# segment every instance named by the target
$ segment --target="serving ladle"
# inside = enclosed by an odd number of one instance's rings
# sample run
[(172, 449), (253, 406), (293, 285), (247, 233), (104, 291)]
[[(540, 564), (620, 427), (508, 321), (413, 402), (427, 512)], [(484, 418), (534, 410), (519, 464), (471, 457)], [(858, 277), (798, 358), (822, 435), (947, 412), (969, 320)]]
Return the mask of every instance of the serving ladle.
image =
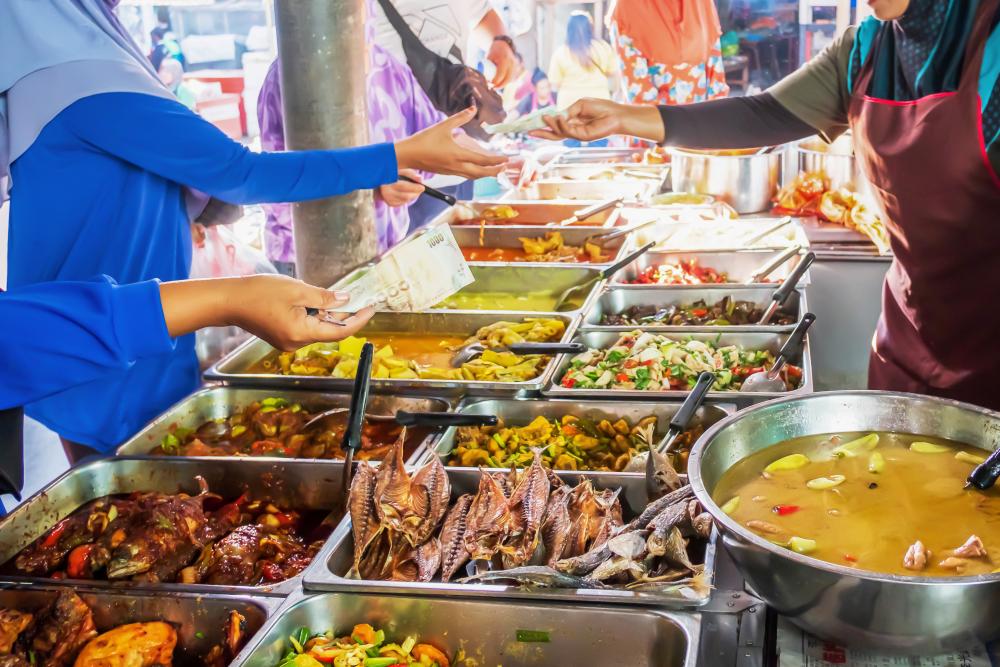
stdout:
[[(433, 428), (455, 426), (492, 426), (498, 423), (497, 415), (482, 415), (462, 414), (446, 412), (413, 412), (400, 410), (393, 414), (379, 414), (365, 413), (364, 417), (366, 422), (379, 423), (389, 423), (393, 422), (401, 426), (410, 427), (429, 427)], [(300, 430), (301, 433), (328, 420), (348, 412), (349, 408), (338, 407), (328, 410), (318, 414), (308, 421)]]
[(751, 374), (743, 383), (740, 389), (741, 393), (786, 392), (786, 386), (779, 373), (790, 359), (800, 354), (802, 350), (806, 333), (817, 317), (811, 313), (806, 313), (793, 331), (780, 350), (778, 356), (770, 369)]

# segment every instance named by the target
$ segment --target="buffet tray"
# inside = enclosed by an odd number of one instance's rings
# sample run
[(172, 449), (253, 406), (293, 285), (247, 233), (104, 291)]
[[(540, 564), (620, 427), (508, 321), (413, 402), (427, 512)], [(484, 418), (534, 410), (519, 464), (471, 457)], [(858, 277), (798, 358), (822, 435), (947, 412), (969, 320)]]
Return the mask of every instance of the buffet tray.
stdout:
[[(177, 427), (193, 429), (210, 420), (226, 418), (241, 411), (253, 402), (277, 396), (302, 405), (307, 409), (317, 413), (339, 407), (348, 408), (350, 404), (350, 395), (297, 390), (283, 390), (279, 392), (263, 389), (221, 386), (211, 386), (199, 390), (178, 402), (115, 450), (117, 456), (147, 456), (159, 445), (163, 437)], [(393, 415), (399, 410), (418, 412), (436, 411), (441, 412), (449, 411), (451, 404), (444, 399), (379, 395), (373, 395), (369, 398), (366, 413), (381, 415)], [(290, 460), (286, 457), (231, 456), (213, 457), (184, 457), (180, 458), (218, 459), (227, 460), (248, 458), (255, 461), (268, 460), (273, 462)], [(424, 443), (434, 435), (428, 435), (424, 442), (418, 443), (411, 460), (422, 458)], [(329, 462), (334, 459), (315, 459), (319, 461)]]
[(645, 203), (662, 188), (662, 181), (639, 178), (630, 179), (625, 177), (613, 180), (570, 180), (562, 178), (549, 178), (545, 174), (526, 188), (512, 189), (500, 198), (505, 204), (514, 201), (575, 201), (596, 203), (602, 200), (621, 198), (628, 203)]
[[(598, 203), (597, 201), (510, 201), (503, 199), (493, 200), (464, 201), (445, 211), (430, 224), (447, 224), (455, 226), (481, 227), (479, 220), (469, 219), (467, 214), (470, 210), (476, 215), (480, 215), (484, 209), (500, 206), (509, 206), (518, 213), (517, 217), (511, 219), (506, 224), (502, 221), (491, 221), (487, 226), (542, 226), (553, 225), (574, 215), (579, 211)], [(620, 216), (620, 209), (614, 208), (594, 215), (572, 225), (586, 227), (610, 227), (616, 225)]]
[[(611, 277), (608, 284), (625, 289), (640, 289), (652, 286), (672, 289), (702, 289), (716, 285), (639, 285), (629, 284), (623, 281), (636, 279), (642, 271), (652, 266), (695, 259), (700, 267), (715, 269), (718, 272), (727, 274), (732, 283), (720, 284), (719, 287), (735, 288), (744, 287), (774, 289), (791, 273), (801, 260), (802, 255), (796, 255), (790, 258), (770, 275), (771, 283), (745, 283), (753, 274), (777, 256), (779, 252), (764, 250), (743, 250), (734, 252), (726, 251), (651, 251), (646, 253), (631, 264), (625, 267)], [(799, 281), (799, 287), (810, 285), (810, 271), (807, 271)]]
[[(556, 398), (583, 399), (587, 398), (609, 400), (619, 399), (648, 401), (653, 400), (682, 400), (690, 393), (685, 390), (646, 391), (615, 389), (576, 389), (564, 388), (559, 384), (574, 355), (564, 354), (558, 357), (555, 372), (550, 374), (550, 382), (543, 391), (544, 396)], [(800, 358), (793, 357), (789, 362), (802, 368), (803, 374), (800, 386), (793, 391), (745, 393), (737, 391), (708, 391), (707, 398), (732, 403), (742, 408), (771, 399), (796, 397), (813, 392), (813, 382), (810, 349), (807, 335)], [(736, 344), (748, 349), (768, 349), (776, 356), (789, 335), (782, 333), (719, 333), (703, 332), (687, 332), (683, 335), (666, 334), (673, 339), (691, 339), (716, 342), (720, 345)], [(613, 330), (599, 331), (579, 331), (572, 342), (580, 342), (590, 348), (605, 349), (614, 344), (623, 333), (643, 329), (640, 327), (626, 327)]]
[(653, 183), (657, 183), (660, 191), (664, 185), (670, 169), (670, 164), (643, 164), (626, 162), (610, 163), (598, 163), (585, 162), (568, 164), (557, 163), (546, 168), (542, 174), (542, 178), (556, 178), (574, 180), (591, 180), (594, 175), (604, 172), (612, 172), (624, 179), (641, 180), (649, 180)]
[[(618, 285), (605, 289), (591, 304), (585, 313), (579, 329), (589, 331), (621, 331), (623, 326), (600, 325), (604, 313), (619, 313), (632, 306), (641, 305), (650, 305), (658, 308), (688, 305), (700, 299), (710, 306), (728, 296), (739, 301), (750, 301), (765, 309), (770, 303), (776, 287), (762, 288), (722, 285), (691, 286), (677, 291), (670, 286), (649, 285), (624, 287)], [(796, 325), (740, 325), (728, 326), (647, 324), (635, 327), (655, 333), (724, 332), (791, 332)], [(799, 288), (790, 295), (785, 307), (795, 314), (796, 323), (808, 310), (805, 291)]]
[[(283, 601), (279, 598), (258, 596), (217, 594), (209, 596), (189, 593), (93, 590), (73, 585), (72, 589), (91, 608), (97, 632), (103, 632), (124, 624), (157, 621), (163, 621), (172, 625), (177, 632), (177, 646), (174, 653), (174, 665), (182, 666), (203, 664), (201, 660), (214, 646), (224, 644), (223, 631), (230, 611), (238, 611), (245, 619), (245, 635), (249, 646), (259, 631), (275, 613)], [(0, 589), (0, 608), (37, 612), (51, 602), (65, 586), (16, 586)]]
[[(197, 493), (196, 476), (203, 476), (212, 492), (228, 497), (237, 497), (245, 491), (266, 492), (269, 499), (277, 505), (296, 508), (330, 510), (342, 507), (340, 483), (343, 464), (335, 461), (293, 460), (274, 461), (246, 459), (239, 460), (153, 457), (101, 459), (72, 468), (0, 520), (0, 563), (6, 564), (59, 521), (90, 501), (104, 496), (144, 491)], [(155, 589), (161, 592), (189, 591), (203, 594), (225, 592), (284, 596), (300, 588), (301, 574), (278, 583), (256, 586), (241, 586), (89, 580), (64, 580), (76, 586), (118, 590)], [(27, 576), (2, 572), (0, 582), (52, 585), (55, 580), (45, 577)]]
[(586, 164), (601, 165), (625, 163), (630, 164), (641, 164), (632, 162), (634, 155), (642, 155), (646, 149), (642, 147), (621, 147), (617, 148), (603, 147), (579, 147), (562, 152), (551, 161), (550, 165), (577, 164)]
[[(459, 246), (463, 248), (488, 247), (493, 248), (523, 248), (520, 239), (524, 237), (539, 237), (550, 231), (559, 231), (566, 246), (582, 247), (589, 238), (598, 234), (611, 232), (584, 227), (568, 226), (540, 229), (536, 226), (486, 226), (482, 230), (477, 226), (451, 226), (451, 230)], [(598, 263), (582, 262), (503, 262), (478, 260), (473, 264), (494, 266), (501, 265), (523, 267), (588, 267), (597, 266), (602, 267), (613, 263), (624, 255), (629, 246), (625, 235), (610, 241), (603, 247), (609, 256), (607, 261)]]
[[(558, 418), (567, 414), (594, 420), (608, 419), (612, 422), (620, 418), (626, 418), (633, 422), (652, 415), (658, 418), (656, 437), (658, 441), (666, 432), (670, 420), (681, 406), (681, 402), (629, 402), (550, 399), (546, 400), (514, 400), (496, 399), (488, 400), (466, 399), (459, 404), (457, 412), (461, 414), (494, 415), (509, 425), (513, 423), (526, 425), (536, 417)], [(700, 407), (691, 422), (691, 426), (702, 425), (705, 429), (735, 412), (735, 404), (710, 402)], [(449, 427), (441, 436), (429, 445), (419, 463), (423, 463), (436, 455), (446, 467), (448, 456), (454, 447), (458, 431), (457, 427)], [(623, 477), (644, 480), (644, 474), (600, 471), (556, 471), (556, 475), (565, 475), (575, 479), (582, 475), (598, 481), (609, 477), (609, 482), (601, 482), (602, 486), (612, 486)], [(645, 502), (645, 488), (639, 484), (625, 489), (625, 496), (633, 508)], [(458, 466), (447, 466), (453, 470), (475, 470)]]
[[(405, 313), (385, 312), (377, 313), (359, 335), (396, 332), (458, 334), (471, 336), (479, 328), (500, 321), (520, 321), (526, 318), (542, 317), (563, 320), (567, 326), (561, 342), (568, 342), (573, 334), (579, 318), (565, 314), (538, 313), (434, 311), (422, 313)], [(269, 344), (258, 338), (252, 338), (207, 370), (204, 377), (210, 381), (220, 381), (235, 386), (282, 388), (302, 388), (350, 393), (354, 383), (352, 378), (339, 378), (312, 376), (293, 376), (247, 372), (252, 366), (274, 351)], [(553, 358), (538, 377), (527, 381), (515, 383), (457, 380), (387, 379), (372, 379), (371, 386), (375, 392), (424, 396), (433, 395), (453, 397), (463, 394), (483, 396), (528, 396), (541, 390), (554, 368), (555, 362)]]
[(639, 667), (694, 667), (697, 656), (701, 624), (700, 615), (649, 609), (630, 609), (591, 605), (547, 604), (522, 602), (515, 608), (501, 601), (327, 593), (309, 596), (300, 595), (289, 598), (250, 644), (237, 657), (233, 664), (243, 667), (272, 667), (281, 661), (288, 649), (288, 637), (304, 626), (317, 633), (331, 629), (343, 635), (356, 623), (367, 623), (386, 632), (387, 641), (401, 641), (408, 636), (437, 646), (453, 657), (460, 647), (470, 660), (451, 664), (514, 667), (549, 665), (627, 665)]
[(809, 246), (809, 240), (801, 224), (796, 220), (751, 245), (746, 243), (776, 224), (782, 219), (778, 217), (729, 219), (690, 220), (690, 214), (705, 211), (705, 207), (682, 207), (662, 206), (655, 208), (638, 207), (623, 209), (618, 225), (626, 226), (654, 219), (660, 221), (635, 232), (635, 242), (640, 245), (652, 241), (658, 243), (653, 250), (695, 252), (712, 252), (753, 250), (779, 250), (796, 245), (804, 247)]
[[(351, 520), (349, 516), (337, 526), (332, 536), (305, 572), (304, 587), (308, 590), (473, 597), (485, 597), (609, 604), (644, 605), (678, 608), (693, 608), (706, 603), (711, 595), (690, 591), (685, 595), (679, 592), (657, 593), (620, 590), (591, 590), (526, 587), (502, 584), (382, 581), (346, 578), (353, 562), (353, 540)], [(623, 510), (627, 521), (635, 515), (631, 499), (642, 498), (638, 511), (646, 508), (645, 480), (642, 475), (607, 474), (601, 475), (556, 470), (557, 475), (565, 481), (574, 484), (584, 477), (591, 478), (596, 489), (622, 487)], [(480, 477), (479, 469), (447, 468), (453, 499), (464, 493), (476, 493)], [(715, 530), (707, 543), (703, 561), (705, 568), (705, 582), (710, 588), (714, 577), (717, 534)], [(461, 569), (454, 578), (464, 576)]]

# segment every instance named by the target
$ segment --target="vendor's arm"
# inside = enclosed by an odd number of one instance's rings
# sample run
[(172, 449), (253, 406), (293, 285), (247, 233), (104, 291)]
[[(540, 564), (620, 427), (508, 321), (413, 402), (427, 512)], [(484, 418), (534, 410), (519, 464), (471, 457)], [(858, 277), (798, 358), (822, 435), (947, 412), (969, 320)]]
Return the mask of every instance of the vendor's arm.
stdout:
[(460, 127), (468, 114), (463, 112), (425, 131), (430, 137), (413, 136), (401, 141), (353, 148), (275, 153), (256, 153), (235, 141), (176, 101), (137, 93), (106, 93), (79, 100), (68, 109), (67, 120), (79, 138), (138, 167), (232, 203), (271, 203), (313, 200), (396, 182), (398, 168), (426, 168), (430, 171), (475, 176), (498, 172), (504, 158), (459, 147), (451, 138), (451, 126)]
[(308, 343), (324, 340), (337, 340), (357, 332), (373, 314), (368, 308), (350, 317), (330, 313), (326, 316), (341, 320), (343, 327), (306, 314), (306, 307), (327, 310), (344, 306), (348, 297), (281, 276), (266, 275), (243, 278), (180, 281), (160, 284), (157, 280), (120, 286), (106, 276), (91, 281), (39, 283), (0, 294), (0, 358), (0, 409), (23, 405), (127, 368), (139, 360), (171, 352), (175, 338), (207, 326), (238, 325), (282, 349), (294, 349)]
[(566, 117), (553, 116), (545, 118), (550, 130), (539, 134), (550, 139), (568, 137), (591, 141), (615, 134), (627, 134), (669, 145), (708, 149), (752, 147), (779, 144), (820, 133), (834, 138), (847, 128), (848, 70), (854, 32), (852, 28), (815, 58), (762, 94), (677, 106), (624, 105), (604, 100), (581, 100), (568, 109)]

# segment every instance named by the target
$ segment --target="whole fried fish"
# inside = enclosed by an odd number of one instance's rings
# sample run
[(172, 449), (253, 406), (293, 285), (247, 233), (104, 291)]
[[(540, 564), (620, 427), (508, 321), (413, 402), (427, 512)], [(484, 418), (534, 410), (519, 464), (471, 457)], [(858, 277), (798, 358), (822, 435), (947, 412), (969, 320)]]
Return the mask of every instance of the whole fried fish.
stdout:
[(353, 564), (351, 574), (357, 574), (363, 557), (368, 548), (383, 529), (378, 517), (377, 505), (375, 501), (376, 475), (376, 469), (372, 466), (365, 462), (360, 462), (352, 482), (349, 497), (349, 510), (354, 540)]
[(546, 556), (546, 565), (553, 568), (557, 560), (561, 560), (571, 524), (568, 507), (570, 488), (564, 485), (557, 488), (551, 493), (546, 510), (546, 514), (541, 529), (541, 537)]
[(466, 547), (465, 537), (468, 527), (468, 516), (474, 497), (470, 494), (461, 495), (447, 514), (440, 532), (442, 581), (447, 582), (469, 558), (469, 553)]
[(466, 548), (472, 558), (478, 560), (489, 560), (495, 555), (505, 536), (505, 528), (509, 524), (508, 517), (509, 512), (507, 499), (496, 477), (482, 470), (478, 489), (470, 507), (467, 520), (467, 528), (464, 538)]
[[(413, 546), (422, 545), (436, 532), (447, 512), (451, 494), (450, 482), (446, 471), (440, 459), (435, 456), (414, 475), (412, 485), (413, 512), (421, 519), (406, 535)], [(407, 529), (412, 527), (407, 523)]]
[(652, 531), (647, 539), (647, 546), (651, 555), (658, 556), (664, 556), (667, 552), (671, 531), (689, 520), (687, 503), (682, 501), (668, 507), (658, 514), (647, 526)]
[(375, 504), (377, 518), (383, 526), (403, 533), (405, 519), (414, 517), (411, 495), (412, 486), (410, 477), (405, 468), (404, 461), (403, 442), (401, 438), (391, 448), (388, 455), (378, 468), (375, 487)]
[(549, 494), (550, 484), (541, 461), (541, 450), (535, 449), (533, 464), (521, 474), (517, 484), (508, 502), (509, 510), (507, 535), (499, 549), (506, 556), (505, 565), (516, 567), (525, 564), (534, 553), (539, 543), (539, 533), (544, 517)]
[(607, 587), (600, 582), (566, 574), (544, 566), (527, 566), (504, 570), (495, 570), (476, 574), (459, 580), (460, 583), (500, 581), (510, 581), (544, 587), (590, 589), (602, 589)]
[(441, 543), (438, 538), (433, 537), (415, 549), (414, 554), (414, 560), (418, 569), (418, 581), (423, 582), (427, 582), (431, 581), (441, 567), (442, 553)]

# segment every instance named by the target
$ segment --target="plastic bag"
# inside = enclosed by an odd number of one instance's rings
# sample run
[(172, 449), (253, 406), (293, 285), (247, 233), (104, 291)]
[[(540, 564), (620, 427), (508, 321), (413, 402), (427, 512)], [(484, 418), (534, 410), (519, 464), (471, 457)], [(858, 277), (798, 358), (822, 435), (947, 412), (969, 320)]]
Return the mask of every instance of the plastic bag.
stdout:
[[(214, 278), (235, 277), (265, 273), (278, 273), (275, 268), (261, 251), (239, 239), (228, 225), (218, 225), (206, 228), (199, 225), (192, 225), (193, 249), (190, 278)], [(251, 336), (237, 326), (205, 328), (196, 333), (196, 350), (202, 369), (206, 368), (233, 350)]]

